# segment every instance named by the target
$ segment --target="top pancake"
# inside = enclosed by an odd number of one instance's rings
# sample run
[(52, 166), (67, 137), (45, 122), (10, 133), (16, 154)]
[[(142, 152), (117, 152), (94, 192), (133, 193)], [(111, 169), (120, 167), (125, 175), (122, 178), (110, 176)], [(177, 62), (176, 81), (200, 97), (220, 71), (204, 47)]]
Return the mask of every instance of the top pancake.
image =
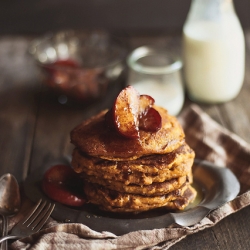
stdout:
[(160, 114), (162, 118), (162, 126), (160, 130), (154, 133), (139, 130), (139, 139), (129, 139), (122, 136), (113, 129), (108, 128), (105, 122), (105, 115), (107, 110), (102, 111), (98, 114), (85, 121), (84, 121), (71, 131), (71, 142), (81, 151), (89, 155), (109, 160), (122, 160), (126, 159), (128, 160), (136, 159), (144, 155), (157, 154), (164, 154), (174, 150), (184, 143), (184, 133), (182, 128), (178, 121), (175, 117), (169, 115), (166, 109), (157, 106), (153, 106)]

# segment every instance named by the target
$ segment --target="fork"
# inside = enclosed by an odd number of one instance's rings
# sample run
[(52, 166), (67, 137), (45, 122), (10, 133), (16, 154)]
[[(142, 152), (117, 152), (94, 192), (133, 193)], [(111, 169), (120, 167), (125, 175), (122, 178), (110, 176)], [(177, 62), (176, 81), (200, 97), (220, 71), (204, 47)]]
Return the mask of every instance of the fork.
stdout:
[[(8, 221), (5, 215), (1, 214), (2, 220), (2, 237), (7, 235), (8, 230), (7, 226), (8, 228)], [(7, 241), (5, 241), (1, 243), (1, 247), (0, 248), (2, 250), (7, 250)]]
[(34, 207), (28, 214), (28, 215), (21, 220), (14, 226), (9, 235), (0, 238), (0, 243), (4, 241), (4, 240), (13, 239), (19, 239), (34, 233), (38, 232), (43, 226), (46, 222), (53, 211), (55, 204), (47, 203), (46, 201), (42, 201), (42, 199), (40, 199), (36, 205)]

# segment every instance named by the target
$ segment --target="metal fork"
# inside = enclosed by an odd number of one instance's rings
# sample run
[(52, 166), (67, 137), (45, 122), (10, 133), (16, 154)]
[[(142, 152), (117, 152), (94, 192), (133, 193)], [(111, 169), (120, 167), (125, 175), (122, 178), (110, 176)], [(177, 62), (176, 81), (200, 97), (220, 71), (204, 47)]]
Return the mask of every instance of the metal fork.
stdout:
[(43, 226), (46, 222), (53, 211), (55, 205), (45, 201), (41, 201), (43, 200), (41, 198), (30, 212), (29, 212), (27, 216), (21, 220), (14, 226), (9, 235), (0, 238), (0, 243), (4, 241), (4, 240), (13, 239), (19, 239), (34, 233), (38, 232)]
[[(2, 220), (2, 237), (7, 235), (8, 231), (8, 220), (6, 216), (1, 214)], [(7, 244), (7, 240), (1, 243), (1, 247), (0, 249), (2, 250), (6, 250), (8, 249)]]

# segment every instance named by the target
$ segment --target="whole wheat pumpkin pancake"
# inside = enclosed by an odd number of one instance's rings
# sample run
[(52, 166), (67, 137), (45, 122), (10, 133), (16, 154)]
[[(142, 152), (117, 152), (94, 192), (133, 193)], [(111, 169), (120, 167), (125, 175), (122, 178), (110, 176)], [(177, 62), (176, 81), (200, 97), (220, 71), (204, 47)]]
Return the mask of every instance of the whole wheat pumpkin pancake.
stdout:
[(74, 148), (72, 155), (72, 165), (76, 173), (80, 173), (86, 171), (86, 169), (99, 172), (105, 172), (119, 174), (125, 173), (130, 174), (135, 171), (144, 173), (149, 174), (158, 174), (159, 171), (163, 171), (167, 169), (173, 169), (181, 164), (190, 162), (192, 166), (194, 157), (194, 152), (185, 142), (183, 145), (171, 152), (164, 154), (155, 154), (143, 156), (134, 160), (127, 160), (121, 161), (111, 160), (107, 160), (96, 157), (93, 157), (81, 152), (78, 148)]
[(150, 195), (163, 195), (171, 192), (177, 189), (178, 189), (185, 184), (188, 183), (192, 182), (192, 178), (188, 176), (184, 176), (177, 178), (172, 179), (164, 182), (156, 182), (149, 185), (138, 185), (134, 184), (124, 185), (124, 183), (120, 181), (116, 181), (112, 180), (113, 181), (103, 179), (95, 176), (88, 176), (84, 175), (84, 179), (87, 180), (92, 183), (98, 184), (103, 187), (122, 193), (137, 194), (149, 196)]
[(122, 182), (126, 185), (132, 184), (149, 185), (155, 182), (163, 182), (175, 178), (188, 175), (191, 171), (192, 165), (193, 165), (194, 153), (187, 144), (184, 144), (172, 152), (166, 154), (145, 156), (129, 161), (114, 161), (106, 160), (95, 157), (91, 157), (81, 153), (77, 148), (73, 151), (72, 166), (75, 172), (79, 173), (83, 173), (87, 176), (94, 176), (98, 178), (110, 180), (114, 180)]
[(90, 202), (99, 206), (102, 210), (114, 212), (119, 212), (123, 213), (131, 212), (136, 213), (150, 210), (163, 207), (167, 209), (176, 210), (174, 209), (182, 210), (194, 199), (196, 195), (196, 191), (189, 185), (185, 185), (180, 188), (169, 193), (164, 195), (156, 196), (146, 196), (134, 194), (123, 193), (111, 190), (92, 183), (86, 182), (84, 190), (87, 197)]
[(156, 133), (151, 133), (141, 130), (139, 132), (139, 139), (130, 139), (120, 136), (115, 130), (108, 127), (105, 122), (105, 115), (107, 110), (102, 111), (95, 116), (83, 122), (71, 131), (71, 141), (80, 151), (92, 156), (98, 157), (104, 159), (121, 161), (133, 159), (136, 159), (144, 155), (159, 154), (163, 154), (171, 152), (181, 146), (184, 142), (184, 133), (182, 128), (176, 118), (168, 114), (167, 110), (157, 106), (153, 106), (160, 114), (162, 118), (162, 127)]

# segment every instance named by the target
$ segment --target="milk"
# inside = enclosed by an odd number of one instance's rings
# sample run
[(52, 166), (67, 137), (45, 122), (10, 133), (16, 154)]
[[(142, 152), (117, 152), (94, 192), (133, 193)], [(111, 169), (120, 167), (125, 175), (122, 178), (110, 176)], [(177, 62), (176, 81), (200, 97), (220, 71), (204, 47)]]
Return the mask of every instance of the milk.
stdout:
[(133, 83), (132, 84), (138, 91), (141, 94), (145, 94), (149, 95), (155, 99), (155, 104), (164, 108), (167, 109), (170, 115), (177, 115), (180, 111), (183, 105), (184, 101), (184, 93), (182, 84), (180, 79), (176, 79), (176, 81), (172, 80), (172, 81), (163, 82), (152, 79), (146, 79), (141, 81)]
[(224, 102), (232, 99), (237, 96), (242, 86), (244, 77), (245, 63), (245, 54), (244, 37), (242, 29), (236, 15), (227, 14), (229, 15), (224, 16), (220, 22), (204, 21), (188, 22), (184, 27), (183, 31), (184, 73), (186, 85), (189, 95), (192, 99), (203, 102), (214, 103)]

